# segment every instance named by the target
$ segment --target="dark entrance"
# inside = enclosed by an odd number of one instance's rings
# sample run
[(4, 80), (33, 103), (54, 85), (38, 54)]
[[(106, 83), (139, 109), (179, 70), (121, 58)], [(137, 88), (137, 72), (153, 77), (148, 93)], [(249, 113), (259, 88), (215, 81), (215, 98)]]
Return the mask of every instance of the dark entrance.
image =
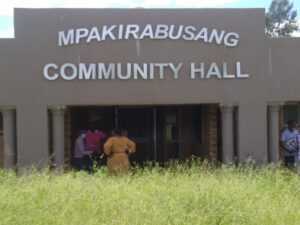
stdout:
[(116, 109), (117, 113), (117, 117), (116, 122), (118, 123), (117, 126), (128, 131), (128, 135), (130, 139), (134, 140), (137, 146), (138, 151), (131, 156), (131, 161), (138, 162), (136, 163), (141, 163), (145, 161), (153, 160), (155, 159), (154, 152), (154, 148), (153, 143), (154, 145), (153, 134), (153, 107), (119, 107)]
[(179, 107), (173, 106), (167, 107), (155, 107), (156, 123), (156, 139), (157, 137), (156, 146), (156, 161), (163, 162), (172, 159), (180, 159), (179, 148)]
[(109, 135), (112, 128), (116, 127), (127, 130), (129, 138), (135, 141), (137, 145), (137, 152), (131, 156), (131, 162), (135, 162), (141, 164), (146, 161), (164, 162), (173, 159), (183, 159), (195, 154), (199, 154), (197, 149), (206, 147), (208, 144), (203, 142), (202, 137), (203, 135), (202, 106), (116, 106), (102, 107), (93, 106), (89, 107), (71, 107), (71, 127), (72, 149), (74, 149), (74, 142), (80, 129), (88, 130), (93, 123), (97, 128), (104, 131)]
[(147, 161), (156, 161), (163, 162), (170, 159), (177, 159), (180, 157), (179, 150), (179, 113), (178, 107), (154, 106), (150, 107), (116, 107), (116, 119), (117, 127), (123, 128), (128, 130), (129, 137), (136, 142), (138, 151), (132, 156), (131, 161), (139, 163)]
[(102, 130), (109, 135), (112, 128), (116, 127), (127, 130), (129, 138), (136, 142), (138, 151), (134, 154), (132, 156), (130, 160), (139, 164), (145, 161), (151, 160), (155, 160), (154, 145), (154, 138), (153, 115), (154, 107), (71, 107), (71, 127), (72, 145), (72, 149), (74, 149), (74, 144), (79, 130), (83, 129), (88, 130), (93, 123), (97, 129)]

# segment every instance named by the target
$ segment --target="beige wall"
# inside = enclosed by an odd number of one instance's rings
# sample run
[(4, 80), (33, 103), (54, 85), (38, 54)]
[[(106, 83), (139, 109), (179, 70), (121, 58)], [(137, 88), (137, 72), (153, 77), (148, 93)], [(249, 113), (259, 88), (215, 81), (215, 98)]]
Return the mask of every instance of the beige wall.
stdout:
[[(238, 155), (241, 162), (250, 154), (258, 161), (266, 161), (267, 153), (267, 103), (275, 101), (299, 101), (298, 80), (300, 45), (300, 39), (267, 39), (264, 34), (264, 9), (15, 9), (15, 40), (0, 40), (0, 106), (15, 106), (17, 110), (17, 119), (18, 161), (21, 166), (26, 166), (34, 162), (43, 164), (48, 155), (49, 144), (48, 139), (48, 121), (47, 110), (50, 105), (104, 105), (175, 104), (234, 103), (238, 108)], [(179, 80), (173, 80), (169, 71), (164, 80), (139, 80), (73, 81), (69, 82), (61, 80), (48, 81), (42, 77), (42, 70), (44, 65), (51, 62), (59, 64), (67, 63), (92, 62), (117, 63), (183, 62), (187, 66), (190, 62), (221, 63), (225, 61), (232, 66), (237, 60), (241, 62), (243, 72), (251, 74), (249, 79), (220, 80), (216, 79), (206, 80), (190, 80), (188, 67), (182, 68)], [(198, 28), (205, 27), (235, 32), (240, 35), (238, 47), (226, 47), (212, 43), (195, 42), (179, 40), (147, 40), (107, 41), (99, 43), (82, 44), (72, 46), (58, 47), (57, 40), (57, 31), (75, 28), (108, 25), (114, 24), (138, 24), (142, 26), (146, 24), (159, 24), (192, 25)]]
[(268, 101), (299, 101), (300, 99), (299, 82), (300, 84), (300, 38), (272, 38), (268, 40), (268, 59), (269, 63), (268, 74), (268, 82), (266, 88), (268, 91)]
[[(249, 10), (183, 10), (151, 10), (143, 9), (121, 10), (94, 10), (40, 9), (38, 10), (15, 10), (15, 20), (16, 38), (13, 45), (13, 49), (9, 48), (13, 53), (9, 55), (0, 53), (0, 57), (5, 60), (1, 65), (1, 81), (9, 76), (11, 88), (4, 90), (6, 95), (0, 95), (0, 103), (5, 103), (7, 93), (11, 94), (9, 104), (65, 105), (108, 104), (168, 104), (235, 102), (247, 100), (256, 100), (259, 95), (261, 101), (265, 100), (263, 87), (266, 71), (266, 41), (264, 35), (264, 13), (263, 9)], [(225, 61), (231, 66), (237, 61), (242, 62), (242, 69), (251, 75), (250, 79), (220, 80), (216, 79), (206, 80), (190, 80), (188, 68), (182, 68), (179, 80), (174, 81), (169, 72), (165, 80), (143, 81), (139, 80), (117, 81), (76, 81), (68, 82), (61, 80), (50, 82), (43, 78), (42, 71), (44, 65), (51, 62), (59, 64), (84, 62), (88, 63), (93, 62), (119, 62), (123, 63), (132, 62), (170, 62), (174, 63), (183, 62), (187, 66), (190, 62), (221, 63)], [(237, 47), (226, 47), (208, 43), (177, 40), (139, 40), (141, 54), (137, 55), (137, 44), (135, 40), (121, 41), (112, 41), (108, 40), (102, 43), (81, 44), (72, 46), (58, 47), (57, 40), (57, 31), (73, 28), (97, 26), (125, 23), (139, 24), (139, 25), (164, 23), (169, 24), (193, 25), (199, 28), (204, 27), (213, 28), (236, 32), (240, 35), (240, 41)], [(259, 89), (258, 91), (249, 95), (253, 88)], [(115, 93), (111, 93), (114, 88)]]

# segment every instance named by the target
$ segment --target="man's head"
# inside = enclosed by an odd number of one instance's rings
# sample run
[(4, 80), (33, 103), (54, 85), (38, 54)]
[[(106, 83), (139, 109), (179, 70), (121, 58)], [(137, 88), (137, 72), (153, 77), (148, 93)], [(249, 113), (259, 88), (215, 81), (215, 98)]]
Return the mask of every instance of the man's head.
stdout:
[(94, 123), (93, 122), (90, 126), (90, 129), (93, 133), (96, 129), (96, 127)]
[(78, 137), (85, 138), (86, 133), (85, 130), (81, 129), (80, 129), (78, 133), (79, 135), (80, 136)]
[(128, 130), (124, 129), (122, 129), (121, 132), (121, 136), (127, 137), (128, 135)]
[(118, 128), (113, 128), (111, 132), (112, 136), (121, 136), (121, 130)]
[(292, 132), (295, 130), (296, 126), (296, 122), (293, 120), (289, 120), (288, 123), (288, 129)]

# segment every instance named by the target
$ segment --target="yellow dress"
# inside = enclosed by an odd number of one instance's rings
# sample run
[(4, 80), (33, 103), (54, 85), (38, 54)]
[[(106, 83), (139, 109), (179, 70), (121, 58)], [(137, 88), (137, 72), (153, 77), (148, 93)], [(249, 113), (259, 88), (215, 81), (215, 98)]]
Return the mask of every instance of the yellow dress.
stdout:
[(135, 152), (136, 150), (136, 144), (132, 141), (126, 137), (121, 136), (118, 136), (114, 137), (110, 137), (106, 142), (104, 145), (104, 152), (108, 157), (107, 162), (107, 166), (110, 173), (127, 172), (129, 168), (129, 164), (128, 153), (131, 154)]

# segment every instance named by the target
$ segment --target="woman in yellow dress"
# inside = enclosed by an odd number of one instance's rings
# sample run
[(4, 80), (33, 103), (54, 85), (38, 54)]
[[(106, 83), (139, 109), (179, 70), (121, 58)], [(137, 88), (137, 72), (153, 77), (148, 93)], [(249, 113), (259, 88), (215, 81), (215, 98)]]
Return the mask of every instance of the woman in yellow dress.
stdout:
[(121, 136), (121, 131), (116, 128), (112, 130), (112, 137), (109, 138), (104, 145), (104, 152), (108, 157), (107, 162), (107, 166), (110, 173), (126, 173), (128, 170), (130, 165), (128, 156), (136, 151), (136, 145), (133, 141), (126, 137), (125, 136)]

